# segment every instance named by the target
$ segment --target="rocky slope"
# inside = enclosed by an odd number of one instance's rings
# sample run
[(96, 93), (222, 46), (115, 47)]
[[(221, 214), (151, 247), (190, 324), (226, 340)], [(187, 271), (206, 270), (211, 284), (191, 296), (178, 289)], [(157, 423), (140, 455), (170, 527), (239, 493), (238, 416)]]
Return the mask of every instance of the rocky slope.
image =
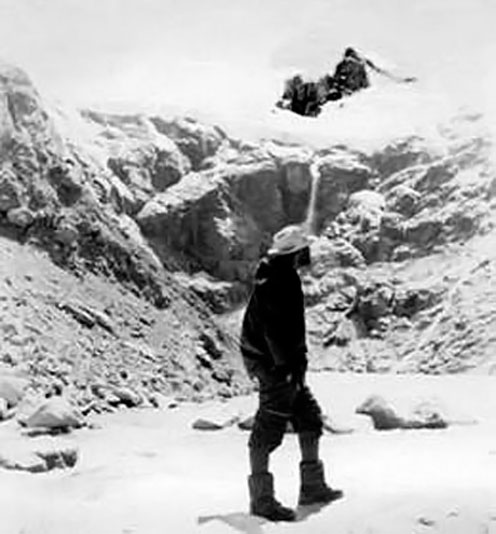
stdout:
[[(129, 214), (136, 213), (144, 202), (188, 170), (191, 163), (174, 142), (164, 138), (154, 144), (145, 133), (150, 124), (132, 118), (126, 142), (119, 144), (119, 131), (113, 136), (112, 124), (102, 126), (102, 132), (87, 151), (83, 138), (69, 139), (65, 134), (60, 117), (48, 109), (26, 75), (14, 67), (2, 66), (0, 73), (1, 146), (0, 151), (0, 266), (2, 281), (0, 288), (2, 337), (0, 359), (16, 374), (27, 375), (34, 390), (46, 396), (67, 389), (83, 407), (96, 400), (95, 410), (104, 409), (121, 404), (133, 405), (157, 401), (155, 393), (199, 399), (218, 394), (229, 395), (246, 390), (246, 379), (239, 369), (236, 345), (220, 328), (206, 305), (190, 290), (181, 286), (170, 273), (168, 261), (160, 262)], [(126, 186), (126, 176), (132, 176), (130, 187)], [(121, 395), (118, 389), (123, 387), (128, 390)], [(125, 129), (126, 117), (119, 120)], [(102, 149), (105, 153), (104, 163), (100, 158)]]
[(241, 307), (248, 293), (254, 266), (275, 231), (287, 224), (306, 220), (313, 190), (316, 202), (311, 223), (315, 233), (312, 271), (304, 276), (312, 363), (317, 368), (438, 372), (491, 368), (494, 343), (493, 247), (496, 182), (492, 141), (481, 116), (464, 114), (438, 128), (436, 140), (420, 135), (393, 136), (373, 149), (335, 143), (325, 148), (276, 140), (247, 141), (230, 137), (224, 130), (186, 118), (108, 114), (94, 111), (72, 112), (46, 106), (24, 72), (5, 65), (0, 70), (0, 245), (2, 249), (2, 358), (7, 366), (24, 369), (39, 390), (71, 388), (82, 405), (103, 398), (104, 407), (116, 403), (116, 389), (125, 387), (147, 399), (158, 393), (200, 398), (221, 392), (224, 396), (247, 390), (235, 343)]

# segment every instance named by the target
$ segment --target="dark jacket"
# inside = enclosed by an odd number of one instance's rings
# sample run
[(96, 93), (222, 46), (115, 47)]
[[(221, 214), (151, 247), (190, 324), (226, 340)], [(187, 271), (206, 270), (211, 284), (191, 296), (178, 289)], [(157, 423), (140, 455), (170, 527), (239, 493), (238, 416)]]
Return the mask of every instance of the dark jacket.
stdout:
[(251, 377), (265, 373), (279, 370), (296, 371), (306, 365), (306, 353), (304, 303), (300, 278), (293, 266), (283, 257), (264, 260), (259, 263), (255, 276), (255, 284), (243, 320), (241, 336), (241, 350), (246, 368)]

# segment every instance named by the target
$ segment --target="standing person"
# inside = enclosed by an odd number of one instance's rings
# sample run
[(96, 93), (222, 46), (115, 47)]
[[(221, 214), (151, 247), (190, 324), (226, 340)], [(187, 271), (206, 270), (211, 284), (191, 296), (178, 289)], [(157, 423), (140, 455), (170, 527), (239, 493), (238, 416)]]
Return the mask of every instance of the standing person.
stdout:
[(309, 239), (301, 227), (293, 225), (284, 228), (275, 235), (267, 257), (262, 259), (257, 268), (254, 287), (243, 320), (241, 336), (241, 352), (249, 375), (259, 381), (259, 406), (249, 440), (249, 452), (251, 472), (249, 478), (250, 512), (273, 521), (293, 521), (296, 517), (295, 511), (279, 503), (275, 497), (273, 477), (269, 470), (269, 455), (281, 444), (289, 420), (297, 433), (301, 452), (299, 505), (328, 503), (342, 496), (342, 491), (329, 488), (325, 481), (323, 464), (319, 457), (319, 440), (322, 433), (321, 410), (305, 381), (307, 365), (303, 292), (297, 269), (310, 265)]

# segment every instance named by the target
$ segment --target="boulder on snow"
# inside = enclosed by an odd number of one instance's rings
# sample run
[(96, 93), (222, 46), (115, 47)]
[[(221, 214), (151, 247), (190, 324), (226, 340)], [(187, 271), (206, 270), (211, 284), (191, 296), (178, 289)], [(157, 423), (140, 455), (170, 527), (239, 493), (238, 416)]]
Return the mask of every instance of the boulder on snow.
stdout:
[(0, 467), (10, 470), (26, 471), (32, 473), (41, 473), (49, 471), (53, 469), (63, 469), (75, 467), (79, 457), (78, 449), (72, 445), (55, 440), (51, 440), (34, 446), (28, 442), (19, 443), (13, 442), (3, 447), (0, 451)]
[(40, 405), (29, 415), (20, 419), (19, 423), (28, 428), (40, 428), (56, 430), (68, 430), (74, 428), (80, 428), (84, 423), (83, 417), (77, 408), (73, 406), (69, 400), (63, 397), (56, 396), (47, 400)]
[(216, 407), (209, 409), (207, 414), (196, 419), (192, 424), (192, 428), (199, 430), (220, 430), (231, 426), (239, 422), (240, 419), (239, 414), (235, 413), (227, 407)]
[(122, 404), (130, 408), (136, 407), (143, 403), (143, 399), (141, 395), (132, 389), (124, 386), (110, 388), (110, 392), (117, 400), (118, 404)]
[(39, 457), (45, 462), (47, 471), (57, 468), (60, 469), (71, 468), (75, 466), (79, 457), (79, 452), (77, 448), (73, 446), (65, 445), (56, 442), (54, 443), (50, 443), (46, 446), (40, 449), (36, 450), (36, 455)]
[(448, 427), (448, 422), (439, 408), (433, 402), (423, 401), (415, 404), (413, 408), (406, 413), (402, 414), (394, 404), (388, 401), (379, 395), (371, 395), (362, 403), (356, 409), (356, 413), (371, 416), (375, 430), (410, 429), (438, 429)]
[(8, 452), (4, 451), (0, 451), (0, 467), (10, 470), (27, 471), (25, 472), (37, 473), (46, 472), (47, 470), (46, 462), (32, 451), (24, 450), (9, 450)]
[(0, 399), (5, 399), (8, 409), (17, 406), (24, 396), (25, 390), (28, 384), (28, 380), (20, 377), (12, 376), (0, 376)]

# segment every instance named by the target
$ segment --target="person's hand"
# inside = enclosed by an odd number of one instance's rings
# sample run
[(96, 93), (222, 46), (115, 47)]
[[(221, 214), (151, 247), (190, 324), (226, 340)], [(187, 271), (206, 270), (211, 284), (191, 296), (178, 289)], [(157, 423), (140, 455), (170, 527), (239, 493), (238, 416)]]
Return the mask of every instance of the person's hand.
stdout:
[(300, 389), (305, 386), (305, 380), (308, 363), (305, 355), (294, 367), (291, 374), (293, 383)]
[(273, 376), (279, 381), (288, 382), (289, 384), (292, 380), (292, 373), (290, 367), (286, 365), (278, 365), (280, 366), (275, 366), (272, 371)]

